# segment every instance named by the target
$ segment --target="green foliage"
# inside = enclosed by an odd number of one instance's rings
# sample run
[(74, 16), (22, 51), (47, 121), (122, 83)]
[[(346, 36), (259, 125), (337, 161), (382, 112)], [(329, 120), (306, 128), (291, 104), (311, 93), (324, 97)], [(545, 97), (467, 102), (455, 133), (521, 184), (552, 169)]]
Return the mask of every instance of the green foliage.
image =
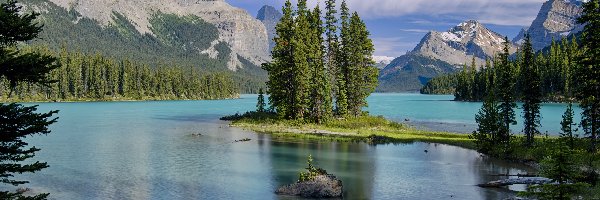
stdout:
[[(0, 67), (1, 65), (0, 76), (9, 85), (11, 93), (18, 83), (23, 82), (45, 85), (54, 82), (45, 75), (59, 66), (56, 62), (56, 58), (38, 53), (24, 53), (15, 45), (21, 42), (25, 42), (36, 38), (42, 27), (33, 22), (39, 14), (22, 14), (22, 7), (18, 5), (16, 1), (10, 0), (5, 3), (0, 3)], [(34, 173), (48, 167), (47, 163), (37, 162), (21, 163), (34, 157), (40, 149), (31, 146), (25, 141), (26, 137), (33, 135), (50, 133), (48, 126), (56, 122), (56, 118), (50, 118), (59, 111), (52, 111), (40, 114), (36, 112), (37, 106), (27, 107), (15, 103), (11, 104), (0, 104), (0, 182), (16, 186), (28, 183), (28, 181), (14, 179), (15, 174)], [(0, 191), (0, 199), (45, 199), (50, 194), (40, 194), (33, 196), (24, 196), (20, 193), (15, 193), (7, 191)]]
[(257, 107), (256, 111), (259, 112), (264, 112), (267, 110), (265, 109), (266, 105), (264, 95), (263, 89), (261, 87), (259, 90), (257, 102)]
[(525, 145), (529, 146), (533, 145), (534, 136), (540, 134), (538, 128), (540, 125), (540, 105), (542, 96), (541, 95), (541, 88), (538, 70), (536, 63), (534, 59), (534, 55), (529, 34), (527, 34), (522, 48), (523, 56), (521, 66), (521, 74), (523, 97), (522, 96), (523, 108), (524, 127), (523, 131), (526, 138)]
[(420, 89), (420, 93), (423, 94), (434, 94), (438, 95), (449, 94), (455, 94), (455, 91), (457, 83), (457, 75), (455, 74), (445, 74), (434, 78), (427, 82), (424, 87)]
[(566, 140), (565, 143), (570, 149), (575, 149), (575, 145), (574, 141), (576, 137), (573, 133), (577, 131), (578, 130), (573, 128), (577, 126), (577, 125), (574, 121), (574, 112), (572, 107), (572, 103), (569, 103), (565, 112), (562, 116), (561, 127), (561, 138), (563, 138), (563, 140)]
[(208, 48), (212, 42), (218, 39), (218, 29), (213, 25), (195, 16), (179, 16), (157, 12), (152, 15), (149, 20), (153, 34), (140, 33), (128, 18), (119, 13), (113, 12), (112, 21), (108, 26), (103, 26), (99, 22), (83, 16), (74, 9), (68, 10), (57, 5), (47, 0), (22, 0), (28, 9), (37, 8), (47, 11), (42, 13), (36, 22), (44, 24), (44, 30), (38, 34), (44, 40), (32, 40), (29, 44), (47, 46), (54, 52), (59, 52), (63, 49), (67, 49), (72, 53), (79, 53), (87, 55), (100, 54), (115, 60), (126, 60), (142, 65), (146, 65), (152, 68), (178, 66), (182, 68), (196, 68), (193, 70), (209, 73), (226, 73), (233, 78), (235, 84), (245, 93), (258, 93), (258, 88), (265, 87), (266, 73), (257, 66), (244, 59), (239, 59), (244, 67), (235, 72), (231, 72), (226, 66), (231, 57), (231, 48), (226, 42), (219, 42), (214, 47), (218, 52), (217, 58), (213, 58), (199, 52)]
[(578, 197), (588, 189), (590, 185), (577, 181), (582, 179), (581, 166), (575, 161), (578, 153), (563, 145), (559, 145), (552, 150), (551, 154), (542, 160), (540, 168), (540, 175), (552, 179), (554, 183), (532, 186), (528, 187), (527, 192), (521, 193), (521, 195), (543, 199), (552, 199), (569, 200)]
[[(269, 73), (269, 79), (267, 83), (271, 106), (282, 118), (319, 123), (324, 123), (332, 118), (335, 109), (337, 116), (345, 116), (349, 114), (357, 116), (362, 115), (362, 108), (367, 106), (366, 99), (374, 90), (377, 84), (377, 70), (372, 59), (374, 48), (368, 32), (364, 23), (356, 13), (350, 17), (346, 3), (342, 2), (341, 31), (341, 41), (339, 45), (336, 33), (334, 1), (328, 2), (328, 14), (326, 18), (326, 28), (321, 20), (321, 11), (318, 6), (312, 12), (306, 8), (306, 0), (300, 0), (294, 13), (291, 2), (286, 1), (283, 11), (283, 16), (276, 27), (277, 36), (274, 40), (276, 44), (272, 53), (273, 61), (262, 66)], [(324, 39), (324, 35), (328, 36)]]
[(298, 182), (312, 181), (313, 180), (318, 176), (321, 175), (327, 175), (327, 174), (326, 170), (317, 167), (313, 165), (314, 159), (313, 161), (312, 155), (309, 155), (307, 162), (307, 168), (304, 168), (308, 171), (304, 172), (300, 172)]
[[(99, 55), (85, 55), (81, 53), (70, 53), (63, 49), (60, 54), (55, 54), (59, 59), (61, 66), (49, 74), (48, 78), (56, 82), (48, 85), (28, 84), (21, 84), (14, 88), (15, 95), (10, 96), (11, 88), (8, 80), (0, 79), (0, 99), (22, 101), (70, 101), (93, 100), (166, 100), (195, 99), (212, 99), (235, 98), (239, 93), (239, 88), (227, 73), (208, 73), (200, 72), (196, 68), (170, 67), (162, 67), (154, 68), (127, 60), (118, 61)], [(26, 50), (48, 57), (55, 57), (48, 49), (38, 47)]]
[(579, 23), (585, 24), (582, 40), (583, 52), (576, 60), (578, 65), (575, 71), (576, 78), (574, 92), (576, 98), (580, 101), (579, 105), (583, 111), (581, 124), (586, 136), (590, 139), (589, 152), (597, 152), (597, 139), (600, 132), (600, 43), (600, 2), (597, 0), (591, 0), (583, 4), (583, 8), (584, 12), (578, 20)]
[(494, 154), (494, 156), (501, 156), (494, 152), (494, 151), (501, 140), (500, 134), (500, 130), (503, 124), (502, 123), (500, 114), (498, 109), (498, 105), (495, 97), (493, 92), (490, 92), (487, 97), (478, 113), (475, 117), (475, 119), (478, 125), (478, 129), (470, 135), (470, 139), (474, 139), (475, 145), (478, 151), (484, 153), (490, 154)]

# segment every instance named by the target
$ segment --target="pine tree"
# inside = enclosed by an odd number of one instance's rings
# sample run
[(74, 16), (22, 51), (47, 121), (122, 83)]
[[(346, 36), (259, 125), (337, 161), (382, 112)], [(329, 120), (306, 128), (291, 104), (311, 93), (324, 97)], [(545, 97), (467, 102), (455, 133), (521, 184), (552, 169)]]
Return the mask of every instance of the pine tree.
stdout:
[(262, 66), (268, 73), (269, 78), (267, 83), (268, 89), (270, 107), (282, 117), (290, 119), (293, 111), (291, 107), (292, 87), (292, 72), (294, 60), (293, 59), (294, 50), (292, 42), (294, 35), (294, 16), (291, 2), (287, 0), (283, 8), (283, 15), (276, 27), (277, 37), (274, 38), (276, 44), (272, 53), (272, 62), (264, 64)]
[[(327, 75), (329, 78), (329, 84), (331, 88), (331, 96), (337, 108), (338, 101), (340, 95), (338, 91), (338, 80), (339, 68), (337, 62), (337, 54), (339, 50), (339, 42), (337, 34), (338, 28), (337, 23), (338, 21), (335, 15), (337, 13), (335, 0), (326, 0), (325, 31), (326, 37), (325, 41), (327, 46), (326, 51), (326, 59), (325, 57), (327, 71)], [(346, 107), (346, 105), (343, 106)]]
[(503, 125), (502, 123), (500, 114), (498, 110), (498, 106), (494, 92), (490, 90), (483, 103), (481, 108), (475, 117), (478, 127), (477, 131), (473, 132), (470, 138), (475, 140), (476, 147), (479, 152), (486, 153), (492, 153), (492, 151), (496, 145), (499, 139), (499, 131)]
[(524, 132), (526, 138), (525, 145), (528, 146), (533, 146), (535, 135), (539, 134), (538, 128), (540, 125), (540, 113), (541, 93), (539, 75), (535, 60), (534, 59), (534, 55), (529, 33), (525, 37), (525, 41), (522, 48), (522, 56), (521, 70), (523, 98), (522, 99), (523, 104)]
[(575, 96), (580, 102), (580, 106), (583, 111), (581, 124), (586, 135), (590, 141), (589, 152), (597, 152), (597, 138), (600, 131), (600, 43), (600, 0), (591, 0), (583, 4), (583, 13), (578, 22), (585, 25), (582, 38), (583, 52), (577, 60), (578, 65), (575, 76), (577, 80), (575, 88)]
[(510, 43), (507, 37), (505, 39), (503, 52), (499, 55), (497, 63), (495, 69), (496, 69), (497, 83), (497, 90), (498, 98), (500, 102), (499, 106), (499, 110), (503, 124), (503, 125), (500, 129), (499, 138), (500, 143), (507, 149), (511, 138), (510, 125), (516, 125), (515, 114), (514, 108), (515, 110), (516, 105), (514, 97), (514, 92), (515, 78), (514, 73), (511, 62), (509, 60), (509, 47)]
[(336, 62), (337, 66), (337, 71), (336, 75), (337, 79), (336, 83), (337, 85), (336, 108), (338, 116), (346, 116), (348, 113), (348, 90), (349, 84), (347, 81), (349, 77), (349, 69), (348, 52), (350, 48), (350, 25), (349, 21), (350, 17), (349, 8), (348, 8), (345, 0), (343, 0), (340, 8), (341, 12), (340, 19), (341, 23), (340, 34), (340, 45), (337, 52)]
[[(47, 77), (48, 73), (59, 66), (56, 62), (56, 58), (38, 53), (23, 53), (14, 44), (31, 40), (37, 37), (42, 27), (33, 22), (39, 14), (21, 14), (22, 7), (15, 1), (10, 1), (0, 4), (0, 67), (0, 77), (5, 78), (9, 81), (12, 89), (16, 88), (18, 83), (24, 82), (42, 84), (48, 84), (54, 82)], [(27, 142), (23, 141), (26, 137), (37, 134), (49, 134), (48, 126), (56, 122), (56, 118), (50, 119), (57, 111), (40, 114), (34, 112), (38, 109), (34, 106), (28, 107), (17, 104), (0, 104), (0, 150), (0, 182), (16, 186), (27, 183), (29, 181), (13, 180), (14, 174), (31, 173), (36, 172), (48, 167), (47, 163), (36, 162), (25, 164), (20, 163), (33, 157), (40, 149), (30, 146)], [(45, 199), (49, 194), (41, 194), (30, 197), (26, 197), (19, 193), (12, 193), (4, 190), (0, 195), (0, 199)]]
[(295, 20), (294, 35), (293, 33), (292, 44), (293, 52), (292, 56), (293, 60), (293, 64), (291, 74), (291, 83), (292, 87), (291, 94), (292, 99), (290, 104), (291, 109), (290, 118), (293, 119), (301, 120), (305, 119), (309, 106), (310, 84), (309, 80), (310, 72), (310, 54), (312, 53), (310, 48), (311, 28), (310, 22), (311, 14), (307, 7), (306, 0), (299, 0), (297, 7), (297, 16)]
[(580, 172), (581, 167), (574, 161), (576, 157), (576, 152), (560, 143), (556, 148), (554, 148), (550, 156), (546, 157), (540, 164), (540, 175), (553, 180), (553, 183), (533, 186), (529, 186), (526, 192), (522, 193), (526, 196), (536, 197), (538, 199), (570, 200), (574, 198), (578, 198), (581, 193), (590, 186), (588, 184), (577, 182), (583, 176)]
[(257, 104), (256, 107), (257, 107), (256, 111), (259, 112), (264, 112), (267, 110), (265, 109), (266, 105), (264, 95), (263, 89), (261, 88), (260, 87), (257, 100)]
[(577, 123), (574, 123), (574, 112), (572, 107), (572, 103), (569, 103), (565, 112), (562, 116), (561, 127), (561, 138), (565, 138), (563, 139), (566, 140), (566, 144), (570, 149), (574, 149), (575, 147), (574, 141), (575, 137), (574, 132), (578, 130), (574, 129), (575, 126), (576, 128)]
[(366, 99), (375, 89), (377, 85), (378, 70), (374, 66), (375, 63), (372, 59), (372, 55), (374, 51), (374, 46), (369, 36), (370, 35), (364, 23), (356, 12), (354, 12), (351, 17), (350, 21), (349, 36), (349, 43), (344, 44), (347, 55), (348, 67), (349, 72), (347, 78), (348, 109), (351, 115), (358, 116), (362, 114), (362, 108), (368, 106)]
[(323, 47), (324, 42), (322, 36), (324, 32), (320, 15), (321, 11), (317, 5), (314, 9), (310, 18), (310, 32), (309, 36), (310, 40), (307, 41), (310, 51), (309, 61), (311, 74), (310, 79), (310, 117), (312, 121), (320, 124), (332, 117), (332, 103), (330, 82), (323, 58), (325, 57), (324, 46)]

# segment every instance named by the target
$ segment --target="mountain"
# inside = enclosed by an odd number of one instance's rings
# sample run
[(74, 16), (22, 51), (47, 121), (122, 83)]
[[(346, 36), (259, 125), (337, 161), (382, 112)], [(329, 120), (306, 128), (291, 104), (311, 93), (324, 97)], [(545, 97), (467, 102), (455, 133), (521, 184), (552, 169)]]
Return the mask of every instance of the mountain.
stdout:
[[(577, 33), (583, 30), (583, 25), (577, 24), (576, 19), (582, 14), (581, 1), (577, 0), (549, 0), (543, 4), (535, 20), (534, 20), (529, 28), (524, 29), (523, 33), (526, 31), (531, 34), (532, 44), (535, 50), (540, 50), (550, 45), (553, 39), (558, 40), (561, 38)], [(520, 34), (512, 41), (517, 44), (522, 43), (525, 34)]]
[(276, 31), (275, 28), (277, 24), (280, 20), (282, 16), (282, 15), (278, 10), (271, 6), (265, 5), (259, 10), (256, 18), (262, 22), (265, 26), (267, 31), (269, 44), (269, 50), (272, 50), (275, 45), (274, 39), (276, 35)]
[(373, 60), (374, 60), (378, 69), (382, 69), (386, 67), (389, 64), (395, 59), (394, 57), (382, 56), (373, 56)]
[[(390, 92), (417, 91), (430, 79), (442, 74), (456, 72), (465, 64), (470, 64), (472, 57), (474, 56), (479, 67), (484, 63), (486, 58), (491, 58), (503, 50), (505, 38), (499, 34), (488, 29), (482, 24), (474, 20), (470, 20), (459, 24), (445, 32), (432, 31), (426, 34), (414, 50), (404, 55), (397, 58), (379, 72), (380, 86), (376, 89), (380, 92)], [(516, 47), (511, 44), (510, 53), (516, 52)]]
[[(269, 59), (268, 48), (268, 38), (265, 26), (245, 11), (227, 4), (224, 0), (156, 0), (152, 1), (140, 0), (112, 1), (100, 0), (24, 0), (24, 4), (41, 13), (46, 22), (46, 26), (50, 29), (58, 29), (75, 26), (83, 20), (90, 23), (96, 23), (103, 29), (115, 29), (124, 37), (144, 37), (156, 39), (161, 45), (175, 47), (183, 49), (185, 56), (207, 56), (213, 59), (219, 59), (219, 49), (230, 48), (226, 60), (226, 67), (234, 71), (242, 68), (247, 64), (258, 66)], [(65, 9), (68, 15), (76, 16), (72, 21), (73, 25), (61, 24), (62, 27), (52, 27), (57, 20), (46, 17), (51, 15), (55, 18), (66, 17), (70, 16), (58, 16), (50, 12), (60, 10), (59, 8)], [(216, 35), (198, 32), (201, 25), (203, 32), (211, 29), (216, 31)], [(77, 35), (73, 40), (87, 40), (88, 35)], [(59, 35), (49, 35), (53, 37), (62, 37)], [(102, 44), (89, 44), (93, 45), (104, 45)]]
[[(470, 62), (474, 55), (480, 65), (486, 58), (490, 58), (503, 50), (505, 37), (488, 29), (482, 24), (474, 20), (469, 20), (458, 25), (445, 32), (430, 31), (415, 48), (412, 53), (423, 55), (434, 59), (438, 59), (453, 65), (463, 65)], [(517, 49), (511, 46), (511, 54)]]
[(380, 71), (379, 81), (379, 85), (376, 89), (377, 92), (394, 92), (413, 91), (417, 91), (432, 78), (442, 74), (455, 72), (457, 68), (455, 66), (443, 61), (419, 54), (413, 53), (409, 53), (395, 59), (388, 65)]

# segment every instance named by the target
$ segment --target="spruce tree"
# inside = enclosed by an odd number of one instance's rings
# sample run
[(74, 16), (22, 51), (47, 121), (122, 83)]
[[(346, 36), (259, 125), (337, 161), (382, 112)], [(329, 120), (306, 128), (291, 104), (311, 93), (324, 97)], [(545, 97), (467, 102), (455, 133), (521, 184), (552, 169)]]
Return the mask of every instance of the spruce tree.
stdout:
[(306, 41), (310, 50), (309, 62), (311, 75), (310, 78), (310, 105), (309, 103), (311, 121), (318, 123), (322, 123), (332, 117), (332, 103), (330, 82), (323, 58), (325, 57), (323, 36), (324, 30), (322, 26), (321, 15), (321, 11), (318, 4), (314, 9), (310, 18), (310, 29), (309, 40)]
[(476, 113), (475, 119), (478, 125), (478, 129), (469, 136), (475, 140), (476, 147), (479, 152), (486, 153), (494, 153), (491, 151), (495, 148), (499, 138), (499, 131), (503, 125), (502, 123), (500, 114), (498, 110), (498, 106), (495, 95), (492, 89), (486, 96), (481, 108), (477, 114)]
[(499, 140), (506, 150), (507, 150), (511, 137), (510, 129), (510, 125), (516, 125), (515, 114), (514, 108), (515, 110), (516, 105), (514, 97), (514, 90), (515, 80), (514, 71), (511, 63), (509, 59), (509, 47), (510, 43), (507, 37), (505, 37), (504, 48), (502, 53), (500, 53), (498, 59), (496, 63), (497, 88), (497, 93), (500, 104), (498, 105), (501, 118), (503, 125), (500, 129), (499, 136)]
[[(46, 85), (53, 82), (46, 76), (50, 71), (58, 67), (56, 58), (38, 53), (24, 53), (15, 45), (20, 42), (25, 42), (36, 38), (43, 28), (34, 22), (38, 13), (26, 14), (21, 13), (22, 7), (15, 1), (11, 0), (0, 5), (0, 77), (8, 80), (12, 89), (22, 82), (41, 84)], [(36, 172), (48, 167), (47, 163), (36, 161), (25, 164), (21, 163), (31, 158), (41, 149), (31, 146), (23, 140), (28, 136), (50, 133), (48, 126), (57, 121), (51, 118), (57, 111), (39, 114), (35, 112), (37, 110), (36, 106), (28, 107), (14, 103), (12, 104), (0, 104), (0, 182), (16, 186), (29, 182), (27, 181), (13, 179), (16, 174)], [(21, 194), (7, 191), (1, 191), (0, 199), (45, 199), (49, 194), (42, 194), (26, 197)]]
[(291, 94), (291, 109), (290, 118), (301, 120), (305, 119), (309, 106), (310, 84), (309, 80), (311, 60), (310, 59), (312, 53), (310, 48), (311, 30), (310, 20), (311, 14), (307, 7), (306, 0), (299, 0), (297, 6), (297, 16), (295, 20), (294, 32), (291, 44), (293, 49), (292, 57), (293, 63), (291, 73), (291, 83), (292, 87)]
[(541, 185), (529, 186), (526, 192), (520, 193), (525, 196), (535, 197), (538, 199), (548, 199), (565, 200), (578, 199), (582, 193), (590, 186), (584, 183), (578, 182), (582, 177), (581, 168), (575, 161), (577, 156), (575, 151), (561, 144), (559, 144), (556, 148), (552, 149), (552, 153), (543, 160), (540, 164), (540, 175), (547, 178), (552, 179), (553, 183), (545, 184)]
[[(326, 49), (326, 55), (325, 62), (330, 83), (332, 99), (337, 107), (338, 101), (340, 95), (338, 87), (340, 85), (338, 82), (339, 67), (337, 65), (337, 54), (339, 50), (339, 42), (337, 33), (338, 31), (338, 25), (337, 27), (338, 20), (336, 17), (337, 10), (336, 9), (336, 0), (326, 0), (325, 30), (326, 37), (325, 41), (327, 46)], [(343, 106), (346, 107), (346, 105)]]
[(276, 31), (277, 35), (274, 39), (276, 44), (272, 52), (272, 61), (269, 63), (263, 64), (263, 69), (267, 70), (268, 76), (267, 84), (268, 88), (267, 92), (270, 96), (269, 99), (270, 107), (282, 117), (290, 119), (292, 115), (292, 100), (291, 102), (293, 86), (291, 80), (293, 77), (292, 71), (294, 62), (293, 58), (294, 50), (292, 42), (294, 35), (294, 15), (291, 2), (287, 0), (282, 10), (283, 15), (276, 27)]
[(362, 108), (368, 106), (366, 98), (374, 91), (377, 84), (378, 71), (374, 66), (375, 63), (372, 58), (372, 55), (374, 51), (374, 46), (371, 39), (369, 37), (370, 34), (367, 29), (365, 24), (356, 12), (354, 12), (351, 17), (350, 21), (349, 36), (349, 42), (345, 44), (345, 50), (347, 50), (348, 71), (347, 82), (348, 106), (350, 114), (357, 116), (362, 115)]
[(265, 109), (266, 105), (264, 95), (263, 89), (261, 87), (259, 90), (257, 101), (257, 107), (256, 111), (259, 112), (264, 112), (267, 110)]
[(529, 33), (525, 37), (525, 41), (522, 48), (521, 71), (523, 96), (522, 100), (523, 104), (524, 132), (526, 140), (525, 143), (526, 146), (533, 146), (535, 135), (539, 134), (538, 128), (540, 125), (540, 113), (541, 93), (539, 75), (535, 60)]
[(574, 89), (575, 96), (580, 102), (580, 106), (583, 111), (581, 125), (586, 135), (590, 141), (589, 152), (597, 152), (597, 138), (600, 131), (600, 43), (600, 0), (590, 0), (583, 4), (583, 13), (578, 22), (585, 25), (583, 32), (583, 36), (581, 39), (583, 47), (583, 53), (578, 57), (577, 62), (578, 66), (576, 72), (577, 83)]
[(348, 52), (350, 49), (350, 24), (349, 22), (350, 18), (349, 8), (348, 8), (345, 0), (343, 0), (340, 7), (341, 14), (340, 17), (341, 24), (340, 33), (340, 46), (339, 46), (336, 58), (337, 69), (336, 74), (337, 79), (336, 84), (337, 84), (336, 109), (338, 116), (346, 116), (348, 113), (348, 88), (349, 69)]
[(572, 107), (572, 103), (569, 103), (565, 112), (562, 116), (561, 127), (561, 132), (562, 130), (561, 136), (565, 141), (566, 139), (566, 144), (570, 149), (574, 149), (575, 147), (574, 141), (575, 137), (574, 132), (578, 130), (574, 129), (575, 126), (576, 128), (577, 123), (574, 123), (574, 112)]

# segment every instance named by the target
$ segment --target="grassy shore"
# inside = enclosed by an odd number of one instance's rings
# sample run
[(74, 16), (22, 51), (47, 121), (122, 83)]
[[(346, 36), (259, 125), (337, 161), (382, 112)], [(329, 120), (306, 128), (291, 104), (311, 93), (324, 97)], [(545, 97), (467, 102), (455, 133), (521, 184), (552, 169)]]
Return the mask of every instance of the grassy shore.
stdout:
[(225, 120), (231, 120), (231, 126), (237, 127), (250, 130), (261, 133), (271, 134), (275, 137), (327, 140), (335, 141), (364, 142), (375, 144), (388, 143), (401, 143), (424, 142), (447, 144), (473, 149), (474, 144), (467, 134), (427, 131), (415, 129), (406, 125), (388, 120), (383, 117), (366, 116), (336, 119), (331, 120), (326, 123), (322, 124), (307, 123), (303, 121), (289, 120), (278, 119), (274, 114), (249, 112), (243, 115), (237, 115), (221, 118)]

